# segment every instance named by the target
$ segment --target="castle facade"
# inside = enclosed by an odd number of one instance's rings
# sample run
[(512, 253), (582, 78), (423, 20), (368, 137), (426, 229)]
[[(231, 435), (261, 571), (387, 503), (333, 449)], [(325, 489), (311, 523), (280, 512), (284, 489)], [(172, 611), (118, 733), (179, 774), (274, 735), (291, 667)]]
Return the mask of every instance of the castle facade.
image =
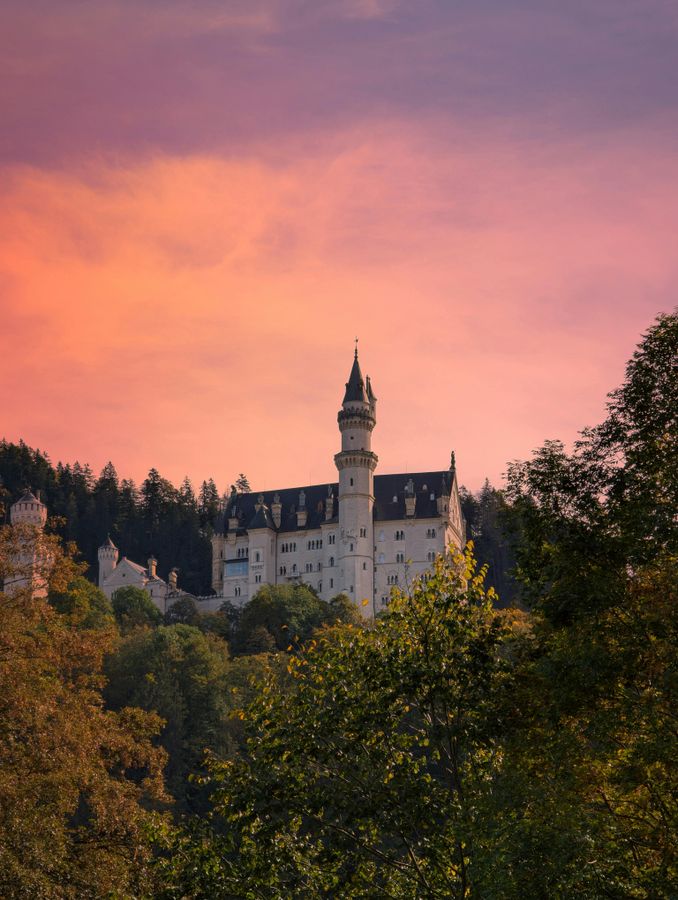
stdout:
[(465, 529), (460, 504), (453, 454), (449, 469), (416, 473), (374, 475), (379, 459), (372, 449), (372, 433), (376, 424), (377, 401), (369, 377), (363, 378), (356, 350), (338, 419), (342, 447), (334, 458), (339, 480), (331, 484), (289, 488), (261, 493), (232, 494), (216, 524), (212, 542), (212, 584), (220, 603), (227, 600), (239, 606), (250, 600), (263, 584), (308, 583), (325, 601), (343, 592), (369, 616), (376, 615), (387, 603), (393, 586), (405, 587), (414, 577), (426, 574), (438, 554), (445, 553), (452, 546), (461, 549), (465, 542)]

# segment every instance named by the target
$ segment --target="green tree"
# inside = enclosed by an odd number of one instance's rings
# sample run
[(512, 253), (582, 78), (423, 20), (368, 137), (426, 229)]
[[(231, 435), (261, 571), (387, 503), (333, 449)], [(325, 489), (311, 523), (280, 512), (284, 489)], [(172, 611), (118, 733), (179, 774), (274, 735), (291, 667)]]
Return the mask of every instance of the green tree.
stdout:
[(505, 522), (507, 514), (506, 503), (503, 492), (496, 489), (486, 480), (481, 490), (473, 494), (463, 487), (459, 490), (462, 510), (466, 523), (468, 539), (473, 540), (475, 554), (480, 564), (488, 565), (487, 583), (494, 588), (498, 596), (498, 604), (504, 608), (513, 605), (517, 595), (517, 586), (511, 574), (514, 564), (513, 553), (510, 544), (510, 534)]
[(250, 709), (242, 714), (248, 737), (244, 757), (212, 766), (214, 813), (193, 833), (169, 836), (165, 873), (174, 896), (359, 897), (483, 897), (483, 816), (493, 771), (502, 765), (496, 722), (511, 681), (510, 667), (501, 649), (509, 637), (468, 557), (452, 566), (441, 559), (429, 583), (416, 583), (411, 595), (396, 594), (386, 614), (370, 627), (342, 625), (321, 632), (289, 661), (290, 686), (271, 675)]
[(586, 430), (571, 454), (558, 442), (548, 442), (528, 461), (511, 466), (508, 489), (517, 542), (517, 571), (524, 594), (536, 612), (534, 634), (522, 649), (521, 668), (522, 701), (506, 746), (505, 809), (510, 803), (523, 810), (502, 840), (505, 863), (530, 896), (671, 897), (678, 879), (675, 850), (678, 845), (678, 783), (675, 766), (678, 750), (675, 711), (678, 701), (675, 649), (677, 635), (678, 477), (678, 315), (660, 316), (643, 340), (627, 368), (624, 384), (610, 395), (607, 418), (599, 427)]
[(162, 621), (162, 615), (151, 599), (147, 592), (135, 586), (127, 586), (116, 590), (112, 596), (112, 608), (120, 629), (125, 633), (136, 627), (153, 626), (159, 625)]
[(108, 683), (105, 693), (108, 704), (114, 710), (132, 706), (156, 713), (166, 722), (159, 741), (168, 754), (166, 773), (167, 784), (181, 811), (200, 808), (204, 802), (204, 792), (198, 784), (189, 781), (189, 775), (202, 769), (206, 749), (224, 756), (231, 746), (227, 724), (230, 707), (227, 679), (229, 664), (228, 649), (224, 642), (191, 626), (178, 624), (150, 630), (136, 630), (124, 637), (116, 652), (108, 657), (106, 664)]
[(66, 585), (65, 589), (60, 591), (52, 590), (49, 594), (49, 603), (62, 615), (67, 616), (71, 624), (75, 627), (88, 629), (97, 628), (107, 628), (115, 624), (115, 618), (112, 605), (103, 592), (84, 577), (78, 575)]
[(168, 625), (177, 624), (196, 625), (199, 618), (199, 613), (195, 601), (190, 597), (182, 597), (169, 606), (164, 617), (164, 622)]
[[(291, 645), (295, 645), (309, 637), (313, 631), (325, 622), (330, 614), (329, 608), (310, 587), (302, 583), (285, 585), (263, 585), (254, 597), (244, 606), (239, 619), (233, 644), (236, 652), (263, 652), (267, 649), (285, 650)], [(268, 632), (273, 641), (273, 645), (263, 632)]]

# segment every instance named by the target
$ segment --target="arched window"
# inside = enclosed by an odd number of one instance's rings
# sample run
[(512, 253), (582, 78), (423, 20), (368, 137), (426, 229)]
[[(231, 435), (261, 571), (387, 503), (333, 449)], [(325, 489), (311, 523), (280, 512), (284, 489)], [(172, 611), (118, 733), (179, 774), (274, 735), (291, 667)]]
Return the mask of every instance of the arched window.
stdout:
[(350, 478), (350, 486), (353, 486), (354, 484), (354, 479), (352, 478)]
[(259, 574), (255, 575), (255, 583), (261, 583), (261, 576), (262, 575)]
[(260, 560), (260, 551), (255, 551), (255, 562), (259, 562)]
[(296, 564), (293, 564), (292, 567), (292, 573), (296, 573), (297, 569), (297, 568)]
[(330, 557), (329, 560), (329, 566), (332, 567), (334, 566), (334, 557)]
[(396, 563), (400, 563), (398, 564), (404, 563), (404, 554), (401, 552), (396, 554)]

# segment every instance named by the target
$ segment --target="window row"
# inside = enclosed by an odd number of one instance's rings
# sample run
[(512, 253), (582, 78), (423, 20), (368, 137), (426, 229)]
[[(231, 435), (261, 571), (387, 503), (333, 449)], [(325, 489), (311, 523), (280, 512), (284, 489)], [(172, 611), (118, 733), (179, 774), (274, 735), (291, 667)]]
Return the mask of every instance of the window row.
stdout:
[(296, 542), (291, 542), (289, 543), (283, 543), (281, 547), (281, 552), (283, 553), (292, 552), (296, 552), (297, 548)]
[(248, 547), (241, 547), (237, 549), (236, 556), (238, 558), (247, 558), (249, 554), (249, 550)]
[(436, 536), (436, 529), (434, 528), (431, 528), (427, 529), (426, 537), (429, 538), (435, 538)]
[(307, 542), (307, 549), (309, 550), (322, 549), (323, 543), (322, 539), (317, 540), (311, 540)]

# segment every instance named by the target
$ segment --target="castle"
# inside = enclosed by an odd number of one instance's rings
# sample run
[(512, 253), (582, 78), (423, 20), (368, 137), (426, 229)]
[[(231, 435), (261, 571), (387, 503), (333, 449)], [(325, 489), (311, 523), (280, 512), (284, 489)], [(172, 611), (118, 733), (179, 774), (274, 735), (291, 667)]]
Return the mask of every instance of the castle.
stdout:
[(378, 459), (370, 444), (376, 421), (376, 398), (369, 377), (363, 378), (356, 350), (338, 419), (342, 448), (334, 457), (339, 482), (259, 493), (232, 494), (216, 525), (212, 541), (212, 585), (219, 599), (242, 605), (252, 598), (262, 584), (307, 583), (326, 601), (342, 591), (368, 615), (375, 615), (388, 601), (392, 588), (427, 572), (438, 554), (445, 553), (451, 545), (460, 549), (465, 543), (465, 529), (459, 499), (454, 457), (448, 470), (375, 476)]
[[(333, 458), (338, 472), (338, 482), (258, 493), (233, 493), (215, 523), (212, 541), (212, 583), (214, 595), (193, 598), (201, 611), (216, 611), (226, 600), (241, 607), (265, 584), (307, 583), (326, 601), (343, 592), (369, 616), (374, 616), (387, 604), (393, 586), (405, 587), (415, 576), (425, 576), (438, 554), (464, 546), (465, 537), (453, 453), (449, 469), (428, 472), (375, 475), (378, 459), (370, 444), (375, 425), (377, 400), (369, 378), (363, 378), (356, 350), (338, 419), (342, 447)], [(177, 587), (177, 569), (172, 569), (166, 582), (158, 576), (156, 560), (151, 556), (146, 567), (122, 557), (109, 537), (98, 550), (99, 585), (109, 599), (117, 588), (132, 585), (147, 591), (162, 612), (178, 599), (191, 596)], [(28, 521), (42, 529), (46, 518), (46, 507), (28, 492), (12, 508), (12, 521)]]

